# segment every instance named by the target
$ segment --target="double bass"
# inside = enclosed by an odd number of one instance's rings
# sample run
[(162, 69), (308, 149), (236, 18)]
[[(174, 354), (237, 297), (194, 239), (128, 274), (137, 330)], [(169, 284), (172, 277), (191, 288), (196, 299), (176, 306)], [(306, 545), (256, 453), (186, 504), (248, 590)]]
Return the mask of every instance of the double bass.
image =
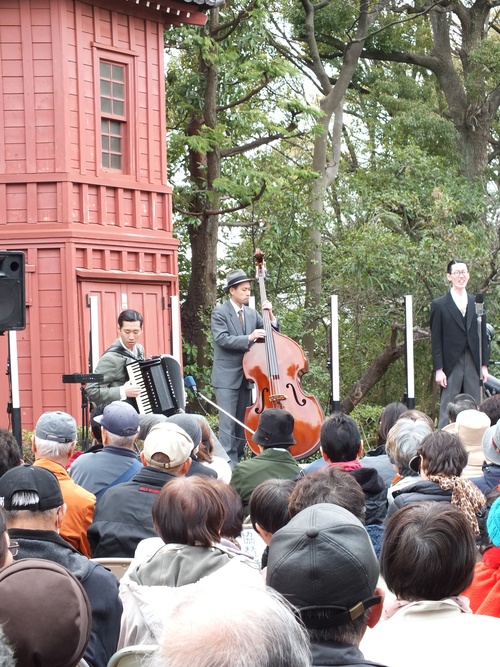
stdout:
[[(269, 311), (263, 310), (262, 317), (266, 334), (263, 340), (257, 340), (246, 352), (243, 359), (243, 370), (246, 378), (255, 382), (256, 394), (255, 403), (246, 409), (245, 425), (256, 432), (261, 413), (268, 408), (284, 409), (292, 414), (295, 420), (293, 436), (297, 443), (289, 448), (290, 453), (297, 459), (305, 458), (315, 452), (319, 447), (320, 431), (324, 418), (324, 414), (317, 400), (312, 396), (304, 393), (300, 379), (309, 367), (302, 348), (294, 341), (272, 327)], [(266, 302), (264, 253), (258, 248), (254, 254), (256, 265), (256, 275), (259, 285), (261, 303)], [(254, 453), (259, 454), (261, 450), (251, 439), (251, 433), (246, 430), (248, 446)]]

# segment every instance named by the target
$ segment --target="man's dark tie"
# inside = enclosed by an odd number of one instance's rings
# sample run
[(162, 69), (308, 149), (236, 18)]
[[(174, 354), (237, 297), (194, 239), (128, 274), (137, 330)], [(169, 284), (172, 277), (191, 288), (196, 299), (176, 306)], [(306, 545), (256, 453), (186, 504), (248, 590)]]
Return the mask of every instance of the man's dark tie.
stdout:
[(244, 327), (243, 312), (241, 308), (238, 312), (238, 317), (241, 328), (244, 333)]

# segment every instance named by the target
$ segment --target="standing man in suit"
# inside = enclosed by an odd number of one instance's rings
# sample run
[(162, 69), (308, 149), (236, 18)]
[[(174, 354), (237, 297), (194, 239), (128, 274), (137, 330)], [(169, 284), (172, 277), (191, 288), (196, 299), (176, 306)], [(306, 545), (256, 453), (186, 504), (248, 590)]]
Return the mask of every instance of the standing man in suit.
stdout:
[[(214, 356), (211, 383), (215, 391), (217, 404), (240, 421), (244, 421), (246, 408), (251, 404), (251, 381), (246, 380), (243, 373), (242, 364), (244, 354), (256, 341), (265, 337), (262, 318), (256, 310), (248, 307), (251, 291), (250, 280), (242, 269), (229, 271), (226, 281), (226, 285), (230, 298), (212, 311), (211, 326), (214, 342)], [(243, 455), (245, 444), (244, 429), (219, 410), (219, 439), (229, 457), (231, 467), (235, 466)], [(266, 300), (262, 305), (263, 310), (268, 310), (272, 325), (277, 328), (277, 322), (272, 313), (272, 304)]]
[(436, 383), (441, 387), (441, 398), (438, 428), (442, 428), (448, 423), (447, 406), (458, 393), (469, 393), (479, 405), (481, 400), (480, 381), (486, 382), (488, 376), (489, 346), (486, 330), (486, 318), (482, 317), (481, 342), (481, 362), (480, 358), (480, 344), (474, 296), (467, 294), (466, 288), (469, 278), (468, 268), (463, 260), (454, 259), (447, 265), (447, 279), (452, 285), (449, 293), (432, 301), (430, 320), (433, 365)]

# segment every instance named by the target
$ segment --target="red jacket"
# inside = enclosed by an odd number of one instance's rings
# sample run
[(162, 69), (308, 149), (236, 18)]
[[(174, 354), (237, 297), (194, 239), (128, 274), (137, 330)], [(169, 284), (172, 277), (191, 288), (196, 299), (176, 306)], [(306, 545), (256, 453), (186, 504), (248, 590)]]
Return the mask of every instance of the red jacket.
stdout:
[(492, 616), (500, 618), (500, 547), (491, 547), (483, 554), (483, 561), (476, 564), (475, 569), (474, 578), (471, 585), (462, 593), (469, 598), (472, 611), (476, 614)]

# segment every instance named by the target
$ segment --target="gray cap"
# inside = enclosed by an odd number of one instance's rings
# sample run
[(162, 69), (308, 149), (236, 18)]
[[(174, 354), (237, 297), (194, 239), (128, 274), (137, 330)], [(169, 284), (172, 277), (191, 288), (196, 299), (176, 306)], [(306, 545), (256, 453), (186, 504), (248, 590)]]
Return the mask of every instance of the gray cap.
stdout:
[(41, 439), (61, 443), (70, 443), (76, 441), (77, 437), (77, 428), (75, 419), (70, 415), (65, 412), (59, 411), (54, 412), (46, 412), (41, 415), (37, 422), (35, 430), (35, 436)]
[(178, 413), (169, 417), (167, 423), (174, 423), (186, 432), (193, 442), (193, 448), (195, 448), (202, 442), (202, 432), (200, 424), (197, 418), (193, 415), (182, 413)]
[(500, 465), (500, 421), (497, 424), (490, 427), (484, 433), (482, 440), (482, 447), (483, 453), (486, 459), (496, 465)]
[(230, 271), (227, 275), (226, 282), (226, 289), (233, 287), (243, 282), (248, 282), (253, 280), (253, 278), (249, 278), (244, 271), (240, 269)]
[[(279, 592), (298, 608), (306, 626), (315, 628), (336, 626), (355, 620), (367, 609), (380, 601), (380, 596), (374, 595), (379, 575), (379, 565), (370, 539), (364, 526), (353, 514), (338, 506), (331, 504), (319, 504), (304, 509), (291, 519), (289, 523), (274, 534), (270, 544), (267, 571), (267, 584)], [(316, 611), (322, 611), (320, 618), (314, 616)]]

